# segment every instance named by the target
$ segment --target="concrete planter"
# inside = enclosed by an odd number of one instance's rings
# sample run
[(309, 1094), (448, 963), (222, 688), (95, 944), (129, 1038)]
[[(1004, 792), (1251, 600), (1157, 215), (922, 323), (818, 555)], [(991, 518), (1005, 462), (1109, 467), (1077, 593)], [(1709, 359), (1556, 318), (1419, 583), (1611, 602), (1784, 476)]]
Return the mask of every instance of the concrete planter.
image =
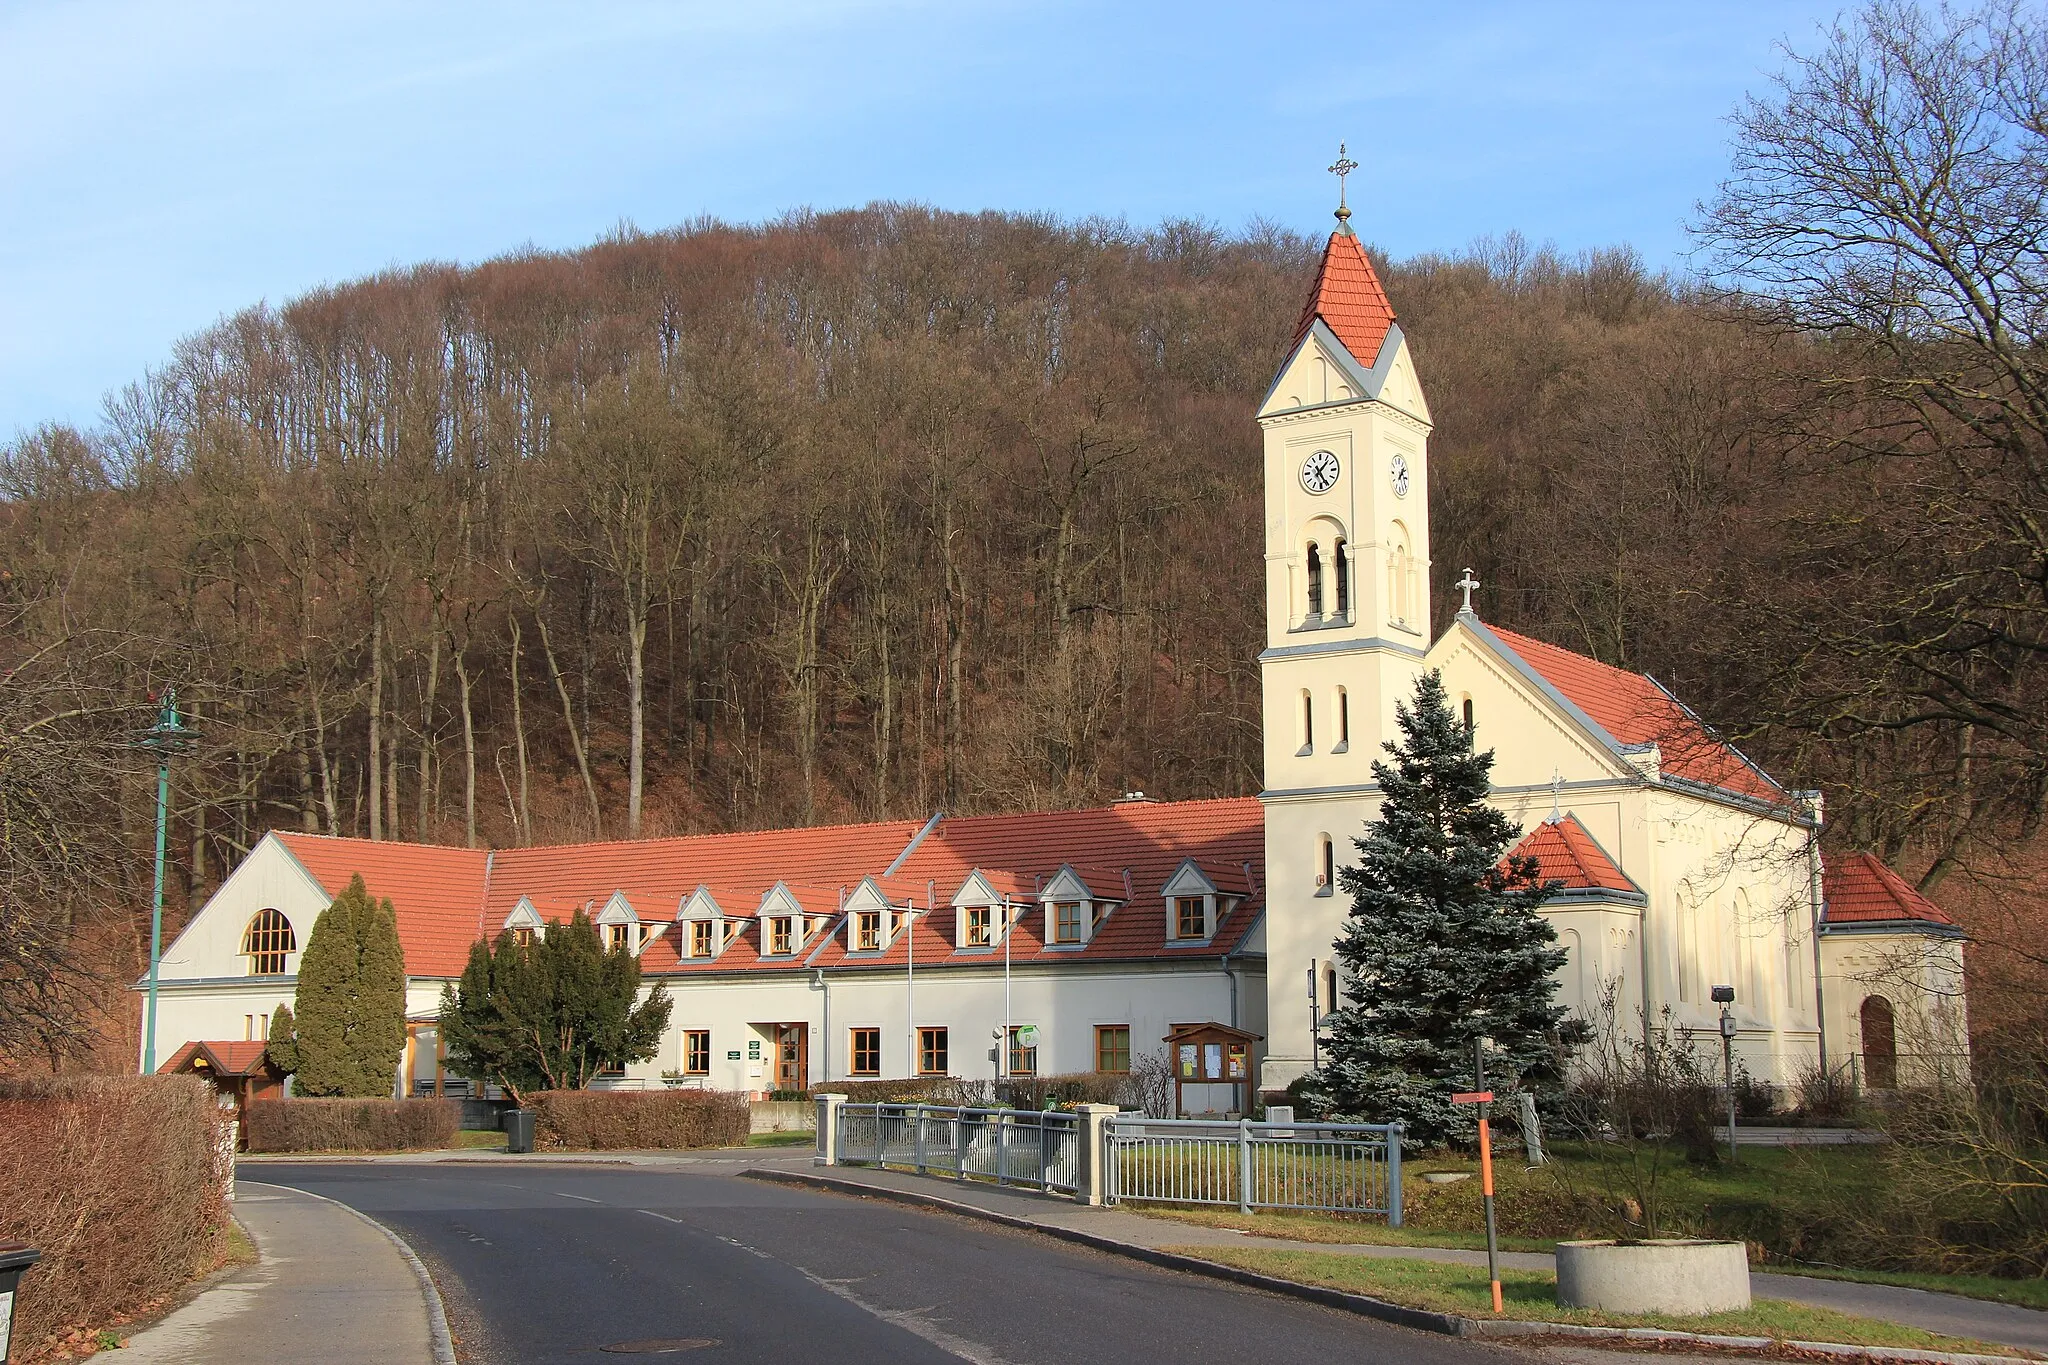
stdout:
[(1558, 1305), (1626, 1313), (1701, 1315), (1749, 1308), (1751, 1297), (1746, 1250), (1743, 1243), (1676, 1239), (1637, 1242), (1593, 1241), (1563, 1242), (1556, 1246), (1556, 1290)]

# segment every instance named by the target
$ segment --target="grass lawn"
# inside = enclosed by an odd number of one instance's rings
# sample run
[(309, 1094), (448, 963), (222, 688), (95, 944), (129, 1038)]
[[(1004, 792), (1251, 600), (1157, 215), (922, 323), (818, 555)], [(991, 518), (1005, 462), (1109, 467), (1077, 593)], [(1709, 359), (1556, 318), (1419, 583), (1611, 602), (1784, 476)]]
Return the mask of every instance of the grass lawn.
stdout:
[(506, 1139), (503, 1131), (475, 1130), (459, 1130), (450, 1146), (453, 1150), (504, 1150)]
[[(1746, 1311), (1691, 1317), (1620, 1315), (1557, 1307), (1553, 1276), (1542, 1272), (1502, 1271), (1506, 1318), (1618, 1327), (1647, 1327), (1728, 1335), (2007, 1355), (2017, 1355), (2011, 1348), (1947, 1337), (1903, 1326), (1798, 1304), (1759, 1299)], [(1226, 1247), (1171, 1247), (1167, 1250), (1273, 1276), (1358, 1293), (1406, 1306), (1474, 1317), (1491, 1317), (1490, 1292), (1484, 1268), (1287, 1249), (1230, 1246)]]
[(1765, 1265), (1756, 1268), (1761, 1271), (1914, 1288), (2015, 1305), (2048, 1312), (2048, 1281), (2036, 1279), (2004, 1279), (1986, 1276), (1882, 1271), (1810, 1266), (1781, 1267)]
[[(1331, 1215), (1261, 1211), (1247, 1216), (1233, 1209), (1171, 1207), (1120, 1202), (1119, 1209), (1153, 1218), (1236, 1231), (1258, 1237), (1339, 1244), (1485, 1249), (1483, 1233), (1412, 1227), (1391, 1228), (1378, 1216), (1350, 1218)], [(1501, 1236), (1497, 1242), (1502, 1250), (1550, 1253), (1555, 1241), (1525, 1236)]]
[(746, 1147), (774, 1148), (783, 1147), (814, 1147), (816, 1143), (816, 1133), (809, 1131), (791, 1131), (751, 1134), (745, 1143)]

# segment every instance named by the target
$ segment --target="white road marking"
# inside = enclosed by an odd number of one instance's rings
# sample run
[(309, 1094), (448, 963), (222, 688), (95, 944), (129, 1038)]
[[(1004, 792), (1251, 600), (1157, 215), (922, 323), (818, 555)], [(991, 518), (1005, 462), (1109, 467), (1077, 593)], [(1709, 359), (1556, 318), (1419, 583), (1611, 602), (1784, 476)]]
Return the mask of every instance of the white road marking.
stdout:
[(557, 1191), (550, 1192), (558, 1196), (595, 1204), (603, 1204), (603, 1200)]

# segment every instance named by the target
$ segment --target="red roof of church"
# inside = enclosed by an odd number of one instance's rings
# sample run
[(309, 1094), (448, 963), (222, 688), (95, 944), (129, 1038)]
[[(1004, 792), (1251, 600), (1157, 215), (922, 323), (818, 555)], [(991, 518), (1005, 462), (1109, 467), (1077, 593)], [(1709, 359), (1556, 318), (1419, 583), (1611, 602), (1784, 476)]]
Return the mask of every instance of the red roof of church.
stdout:
[(1568, 814), (1543, 821), (1511, 850), (1510, 857), (1534, 857), (1538, 862), (1542, 880), (1562, 882), (1561, 891), (1597, 890), (1640, 893), (1638, 885), (1619, 869), (1574, 815)]
[[(910, 945), (902, 933), (880, 955), (847, 954), (843, 932), (828, 942), (812, 936), (794, 957), (762, 958), (761, 927), (753, 922), (764, 893), (781, 881), (810, 915), (837, 920), (845, 896), (873, 877), (894, 906), (937, 907), (914, 918), (918, 965), (985, 959), (979, 950), (955, 950), (951, 899), (970, 874), (979, 870), (998, 892), (1029, 900), (1063, 868), (1071, 866), (1100, 901), (1118, 902), (1082, 948), (1048, 946), (1037, 907), (1016, 923), (1012, 962), (1210, 956), (1239, 947), (1262, 903), (1252, 889), (1263, 865), (1263, 814), (1255, 798), (1204, 801), (1128, 803), (1077, 811), (942, 819), (885, 879), (883, 875), (918, 835), (923, 822), (905, 821), (664, 839), (483, 851), (277, 832), (276, 836), (331, 896), (360, 871), (371, 894), (393, 899), (408, 971), (421, 976), (457, 976), (478, 937), (495, 936), (523, 897), (532, 900), (544, 919), (565, 919), (580, 907), (595, 917), (615, 892), (622, 892), (643, 924), (669, 926), (641, 951), (645, 970), (658, 973), (903, 963)], [(1163, 886), (1190, 857), (1222, 895), (1237, 899), (1210, 939), (1190, 947), (1168, 942)], [(742, 935), (711, 960), (681, 958), (676, 910), (700, 885), (708, 888), (725, 917), (741, 923)]]
[(1488, 623), (1486, 628), (1561, 694), (1622, 745), (1658, 744), (1663, 773), (1767, 802), (1782, 802), (1785, 793), (1773, 780), (1726, 743), (1715, 737), (1699, 719), (1649, 676), (1618, 668)]
[(1362, 366), (1371, 368), (1396, 318), (1391, 304), (1359, 240), (1348, 232), (1333, 232), (1294, 337), (1297, 345), (1319, 316)]
[(1824, 920), (1828, 923), (1864, 923), (1894, 921), (1918, 921), (1954, 926), (1955, 921), (1874, 855), (1867, 852), (1845, 855), (1831, 855), (1824, 859)]
[(157, 1068), (158, 1074), (173, 1074), (189, 1068), (196, 1057), (205, 1055), (209, 1069), (223, 1075), (237, 1076), (253, 1074), (263, 1066), (267, 1042), (259, 1041), (200, 1041), (187, 1043)]

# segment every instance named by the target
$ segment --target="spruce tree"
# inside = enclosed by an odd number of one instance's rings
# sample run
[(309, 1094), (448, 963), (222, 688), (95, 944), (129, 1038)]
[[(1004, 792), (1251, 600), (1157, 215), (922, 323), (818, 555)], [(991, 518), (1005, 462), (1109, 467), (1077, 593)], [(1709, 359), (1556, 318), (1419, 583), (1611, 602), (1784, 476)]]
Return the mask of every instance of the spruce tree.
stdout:
[(359, 873), (316, 921), (301, 958), (296, 995), (298, 1061), (296, 1092), (305, 1096), (390, 1097), (405, 1042), (405, 968), (391, 901), (373, 899)]
[(528, 945), (506, 932), (494, 944), (475, 942), (459, 982), (443, 991), (440, 1020), (451, 1069), (474, 1080), (495, 1083), (516, 1099), (533, 1090), (583, 1088), (599, 1071), (654, 1057), (668, 1023), (672, 1002), (660, 985), (641, 1000), (639, 960), (629, 949), (606, 950), (589, 918), (579, 910), (568, 923), (550, 922), (544, 934)]
[(1450, 1095), (1471, 1085), (1475, 1039), (1490, 1038), (1495, 1046), (1489, 1079), (1546, 1089), (1561, 1081), (1562, 1049), (1577, 1040), (1578, 1029), (1565, 1024), (1553, 974), (1567, 958), (1538, 909), (1555, 885), (1541, 883), (1535, 859), (1505, 857), (1519, 831), (1501, 812), (1487, 804), (1493, 753), (1474, 753), (1471, 735), (1454, 715), (1438, 673), (1421, 677), (1412, 703), (1396, 702), (1400, 742), (1385, 744), (1389, 759), (1373, 764), (1384, 797), (1380, 812), (1355, 843), (1360, 861), (1339, 873), (1339, 883), (1353, 898), (1346, 925), (1336, 944), (1344, 1003), (1331, 1016), (1325, 1064), (1301, 1083), (1300, 1097), (1328, 1114), (1359, 1122), (1405, 1121), (1408, 1143), (1422, 1148), (1464, 1141), (1475, 1131), (1473, 1110), (1452, 1104)]

